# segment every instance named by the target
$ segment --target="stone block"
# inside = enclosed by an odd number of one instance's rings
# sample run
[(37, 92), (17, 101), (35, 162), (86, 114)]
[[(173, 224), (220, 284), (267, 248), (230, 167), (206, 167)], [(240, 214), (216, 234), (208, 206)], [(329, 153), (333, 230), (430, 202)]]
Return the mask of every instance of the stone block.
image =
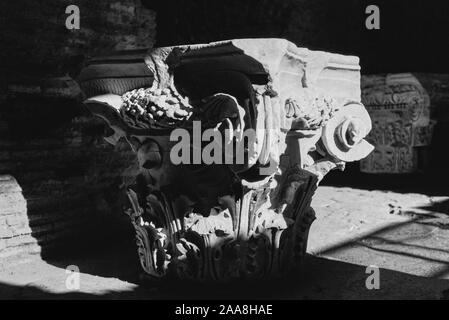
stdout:
[(415, 172), (418, 168), (418, 156), (419, 148), (428, 146), (431, 142), (433, 123), (430, 117), (431, 112), (429, 95), (415, 76), (411, 74), (390, 74), (386, 75), (362, 76), (362, 101), (372, 118), (373, 128), (367, 139), (375, 146), (375, 150), (360, 163), (362, 172), (375, 173), (408, 173)]

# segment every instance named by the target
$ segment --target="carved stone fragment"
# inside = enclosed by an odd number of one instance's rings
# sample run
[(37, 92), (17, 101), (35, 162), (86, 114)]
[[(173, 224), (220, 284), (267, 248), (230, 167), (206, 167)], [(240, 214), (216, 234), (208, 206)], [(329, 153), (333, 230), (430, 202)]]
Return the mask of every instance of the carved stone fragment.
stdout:
[(418, 148), (429, 145), (432, 135), (433, 121), (430, 120), (430, 100), (426, 91), (416, 77), (411, 74), (390, 74), (385, 76), (364, 76), (362, 80), (362, 100), (373, 120), (373, 129), (367, 138), (377, 149), (361, 162), (361, 171), (372, 173), (408, 173), (416, 171), (418, 167)]
[[(318, 183), (330, 169), (343, 168), (345, 162), (356, 161), (368, 155), (374, 148), (363, 139), (371, 129), (370, 118), (360, 101), (360, 68), (356, 57), (313, 51), (298, 47), (285, 39), (240, 39), (214, 43), (158, 48), (147, 54), (141, 68), (148, 68), (155, 78), (150, 87), (131, 87), (124, 81), (123, 90), (102, 91), (97, 94), (91, 90), (85, 103), (92, 112), (105, 120), (115, 133), (107, 139), (113, 142), (124, 136), (137, 152), (141, 170), (134, 183), (126, 187), (129, 203), (126, 211), (135, 229), (140, 260), (145, 273), (153, 277), (175, 276), (188, 279), (224, 281), (236, 278), (250, 278), (277, 277), (295, 270), (301, 263), (307, 247), (308, 232), (315, 215), (310, 203)], [(80, 85), (87, 80), (90, 89), (96, 86), (90, 75), (95, 66), (89, 66), (81, 76)], [(187, 131), (193, 138), (182, 146), (170, 135)], [(173, 150), (182, 151), (184, 162), (175, 165), (173, 158)], [(203, 157), (208, 148), (214, 150), (212, 163)], [(196, 145), (195, 138), (198, 129), (203, 139)], [(215, 139), (204, 139), (209, 132)], [(237, 150), (243, 150), (240, 159)]]

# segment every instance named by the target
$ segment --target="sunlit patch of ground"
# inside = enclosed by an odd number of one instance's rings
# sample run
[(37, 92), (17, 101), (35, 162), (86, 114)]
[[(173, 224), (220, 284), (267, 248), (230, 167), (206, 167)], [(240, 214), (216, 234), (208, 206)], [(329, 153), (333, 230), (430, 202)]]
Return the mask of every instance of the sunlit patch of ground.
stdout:
[(315, 255), (336, 259), (362, 265), (376, 265), (380, 267), (425, 277), (437, 277), (449, 279), (449, 197), (437, 197), (418, 194), (360, 190), (348, 188), (339, 188), (322, 186), (318, 192), (313, 202), (317, 215), (317, 220), (311, 229), (309, 251)]

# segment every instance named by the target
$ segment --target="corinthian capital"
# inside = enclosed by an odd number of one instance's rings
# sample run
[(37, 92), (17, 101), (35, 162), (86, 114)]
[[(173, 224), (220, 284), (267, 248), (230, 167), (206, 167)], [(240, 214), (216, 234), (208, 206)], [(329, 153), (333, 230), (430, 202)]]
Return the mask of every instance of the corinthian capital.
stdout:
[[(150, 51), (137, 66), (135, 56), (121, 56), (122, 71), (114, 73), (114, 60), (97, 60), (86, 68), (80, 77), (80, 84), (88, 96), (85, 103), (92, 112), (105, 120), (115, 133), (106, 138), (112, 143), (123, 137), (131, 143), (138, 156), (141, 171), (134, 184), (127, 186), (129, 203), (127, 211), (136, 230), (139, 255), (144, 272), (153, 277), (174, 276), (205, 280), (227, 280), (233, 278), (257, 278), (284, 275), (299, 266), (306, 251), (308, 230), (315, 217), (310, 202), (318, 183), (330, 169), (343, 168), (345, 162), (361, 160), (374, 149), (364, 138), (372, 128), (370, 118), (360, 101), (360, 70), (357, 57), (308, 50), (283, 39), (239, 39), (213, 43), (160, 48)], [(173, 162), (174, 153), (180, 158)], [(104, 70), (104, 78), (97, 70)]]

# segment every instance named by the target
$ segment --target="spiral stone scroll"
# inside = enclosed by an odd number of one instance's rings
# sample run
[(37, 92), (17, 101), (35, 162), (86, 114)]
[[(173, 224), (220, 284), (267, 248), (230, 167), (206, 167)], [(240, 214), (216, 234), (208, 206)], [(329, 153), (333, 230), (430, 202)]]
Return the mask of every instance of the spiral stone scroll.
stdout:
[(307, 246), (308, 231), (315, 216), (310, 203), (319, 182), (331, 169), (344, 167), (345, 162), (357, 161), (368, 155), (374, 148), (363, 139), (371, 129), (371, 119), (360, 101), (360, 68), (356, 57), (313, 51), (298, 47), (285, 39), (240, 39), (207, 44), (180, 46), (154, 49), (140, 60), (131, 55), (96, 60), (83, 71), (79, 81), (88, 98), (85, 103), (92, 113), (103, 118), (112, 130), (107, 140), (112, 143), (121, 138), (127, 139), (136, 152), (141, 170), (133, 183), (127, 187), (128, 207), (126, 211), (135, 229), (139, 256), (144, 272), (153, 278), (174, 277), (197, 280), (220, 281), (241, 278), (279, 277), (295, 270), (302, 262)]

